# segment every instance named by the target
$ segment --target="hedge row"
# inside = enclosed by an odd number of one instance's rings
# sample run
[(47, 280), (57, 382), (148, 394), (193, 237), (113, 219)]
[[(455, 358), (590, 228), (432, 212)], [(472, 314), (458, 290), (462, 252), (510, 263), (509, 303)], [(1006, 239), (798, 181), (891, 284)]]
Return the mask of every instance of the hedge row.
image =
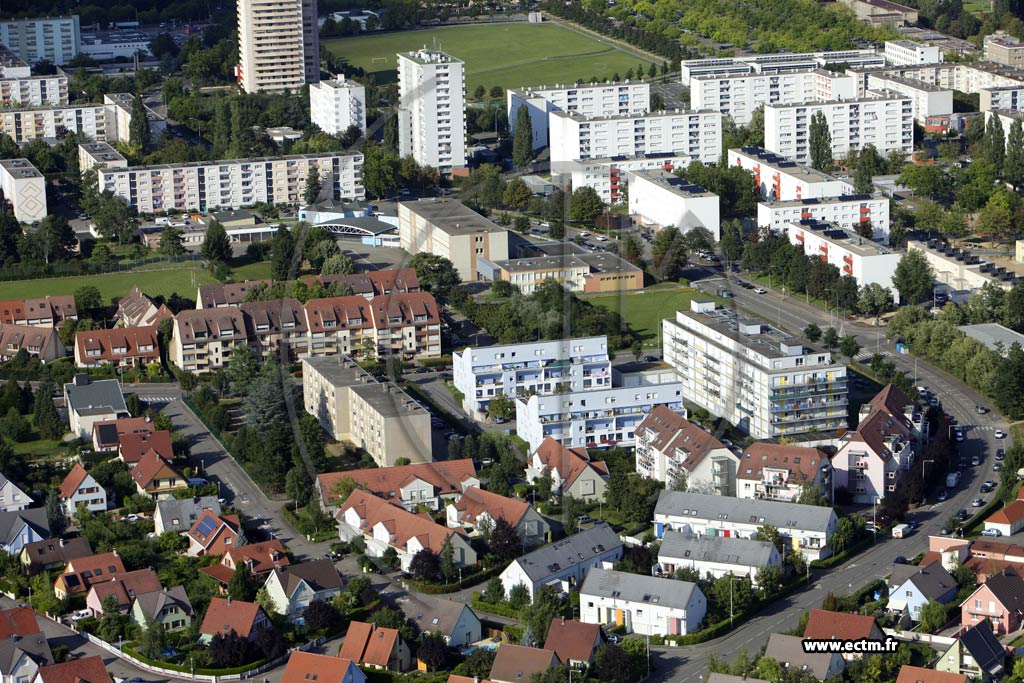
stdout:
[(518, 620), (520, 616), (519, 610), (517, 610), (505, 603), (498, 603), (496, 604), (487, 602), (482, 599), (479, 592), (474, 592), (472, 602), (472, 606), (478, 610)]
[(509, 562), (463, 577), (461, 582), (454, 582), (443, 583), (427, 582), (410, 579), (408, 583), (418, 591), (429, 594), (444, 594), (457, 592), (468, 586), (470, 587), (481, 583), (501, 574), (508, 567)]
[[(132, 657), (148, 665), (172, 671), (183, 673), (193, 673), (191, 666), (179, 665), (160, 660), (154, 660), (144, 656), (136, 650), (137, 643), (132, 642), (123, 644), (123, 649)], [(244, 673), (257, 668), (265, 664), (270, 660), (262, 659), (244, 666), (222, 669), (212, 669), (198, 668), (193, 671), (198, 675), (225, 676)]]

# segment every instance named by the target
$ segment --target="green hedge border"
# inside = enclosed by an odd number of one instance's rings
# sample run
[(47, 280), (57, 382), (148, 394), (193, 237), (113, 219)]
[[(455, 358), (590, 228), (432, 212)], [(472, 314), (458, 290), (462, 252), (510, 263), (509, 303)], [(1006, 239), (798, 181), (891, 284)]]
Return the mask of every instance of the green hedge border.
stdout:
[(406, 582), (418, 591), (428, 594), (446, 594), (460, 591), (467, 587), (471, 587), (501, 574), (512, 561), (463, 577), (461, 582), (448, 582), (447, 584), (421, 581), (410, 579)]
[(487, 602), (482, 599), (480, 592), (474, 592), (471, 603), (472, 607), (480, 611), (518, 620), (520, 617), (520, 612), (505, 603), (500, 603), (496, 604)]
[[(141, 662), (150, 666), (187, 674), (193, 673), (191, 667), (169, 663), (161, 660), (154, 660), (144, 656), (135, 649), (137, 643), (133, 642), (123, 643), (122, 651)], [(216, 676), (226, 676), (246, 673), (265, 665), (272, 660), (262, 659), (244, 666), (225, 669), (208, 669), (198, 668), (193, 672), (197, 675)]]

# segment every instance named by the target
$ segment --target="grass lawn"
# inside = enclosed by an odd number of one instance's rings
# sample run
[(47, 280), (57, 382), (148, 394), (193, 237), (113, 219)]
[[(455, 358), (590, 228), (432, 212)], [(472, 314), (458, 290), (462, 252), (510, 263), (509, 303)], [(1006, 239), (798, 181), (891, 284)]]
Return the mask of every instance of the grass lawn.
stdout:
[(62, 453), (63, 443), (59, 441), (51, 441), (38, 439), (32, 441), (17, 443), (19, 442), (8, 441), (12, 448), (15, 454), (26, 457), (30, 459), (49, 458)]
[(133, 272), (0, 282), (0, 288), (4, 298), (13, 299), (40, 297), (50, 295), (70, 295), (83, 286), (96, 286), (104, 302), (127, 295), (133, 286), (137, 285), (151, 297), (162, 295), (168, 297), (175, 292), (190, 299), (196, 295), (196, 288), (193, 284), (193, 275), (196, 285), (216, 282), (208, 271), (183, 267), (177, 270)]
[(707, 295), (693, 289), (679, 289), (670, 291), (645, 291), (635, 294), (616, 294), (597, 296), (586, 296), (581, 298), (591, 303), (618, 312), (635, 332), (639, 334), (645, 346), (654, 347), (659, 345), (661, 321), (666, 318), (673, 317), (677, 310), (688, 309), (691, 300), (700, 297), (706, 298)]
[(271, 279), (271, 261), (259, 261), (257, 262), (250, 262), (237, 267), (232, 266), (231, 272), (232, 280), (236, 282), (240, 282), (248, 280)]
[(1024, 422), (1018, 422), (1010, 426), (1010, 434), (1013, 445), (1024, 445)]
[(650, 61), (623, 52), (601, 41), (553, 24), (512, 23), (447, 27), (323, 41), (323, 45), (352, 64), (375, 76), (378, 82), (397, 81), (397, 53), (411, 51), (433, 45), (435, 38), (441, 50), (466, 62), (466, 93), (470, 95), (478, 84), (488, 88), (497, 85), (507, 88), (574, 82), (579, 79), (610, 77), (617, 72), (624, 78), (627, 71), (643, 61), (646, 69)]

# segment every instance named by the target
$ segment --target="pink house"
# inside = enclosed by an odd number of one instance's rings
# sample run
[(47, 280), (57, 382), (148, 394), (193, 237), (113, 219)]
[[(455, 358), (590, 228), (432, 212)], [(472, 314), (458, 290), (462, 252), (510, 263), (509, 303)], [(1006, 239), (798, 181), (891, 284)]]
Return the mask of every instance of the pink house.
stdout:
[(1011, 570), (988, 577), (987, 581), (976, 589), (961, 605), (963, 627), (968, 628), (987, 618), (992, 625), (993, 631), (996, 635), (1004, 635), (1018, 630), (1024, 621), (1024, 580)]

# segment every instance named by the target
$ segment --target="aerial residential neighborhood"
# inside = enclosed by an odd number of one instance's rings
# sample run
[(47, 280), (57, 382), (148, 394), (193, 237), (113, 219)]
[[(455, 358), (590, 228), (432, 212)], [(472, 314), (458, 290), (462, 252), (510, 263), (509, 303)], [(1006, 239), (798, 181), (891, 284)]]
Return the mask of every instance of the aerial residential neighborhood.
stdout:
[(234, 680), (297, 683), (1022, 683), (1024, 666), (1024, 8), (1018, 1), (744, 0), (460, 2), (300, 0), (120, 1), (11, 0), (0, 7), (0, 631), (2, 683), (215, 683)]

